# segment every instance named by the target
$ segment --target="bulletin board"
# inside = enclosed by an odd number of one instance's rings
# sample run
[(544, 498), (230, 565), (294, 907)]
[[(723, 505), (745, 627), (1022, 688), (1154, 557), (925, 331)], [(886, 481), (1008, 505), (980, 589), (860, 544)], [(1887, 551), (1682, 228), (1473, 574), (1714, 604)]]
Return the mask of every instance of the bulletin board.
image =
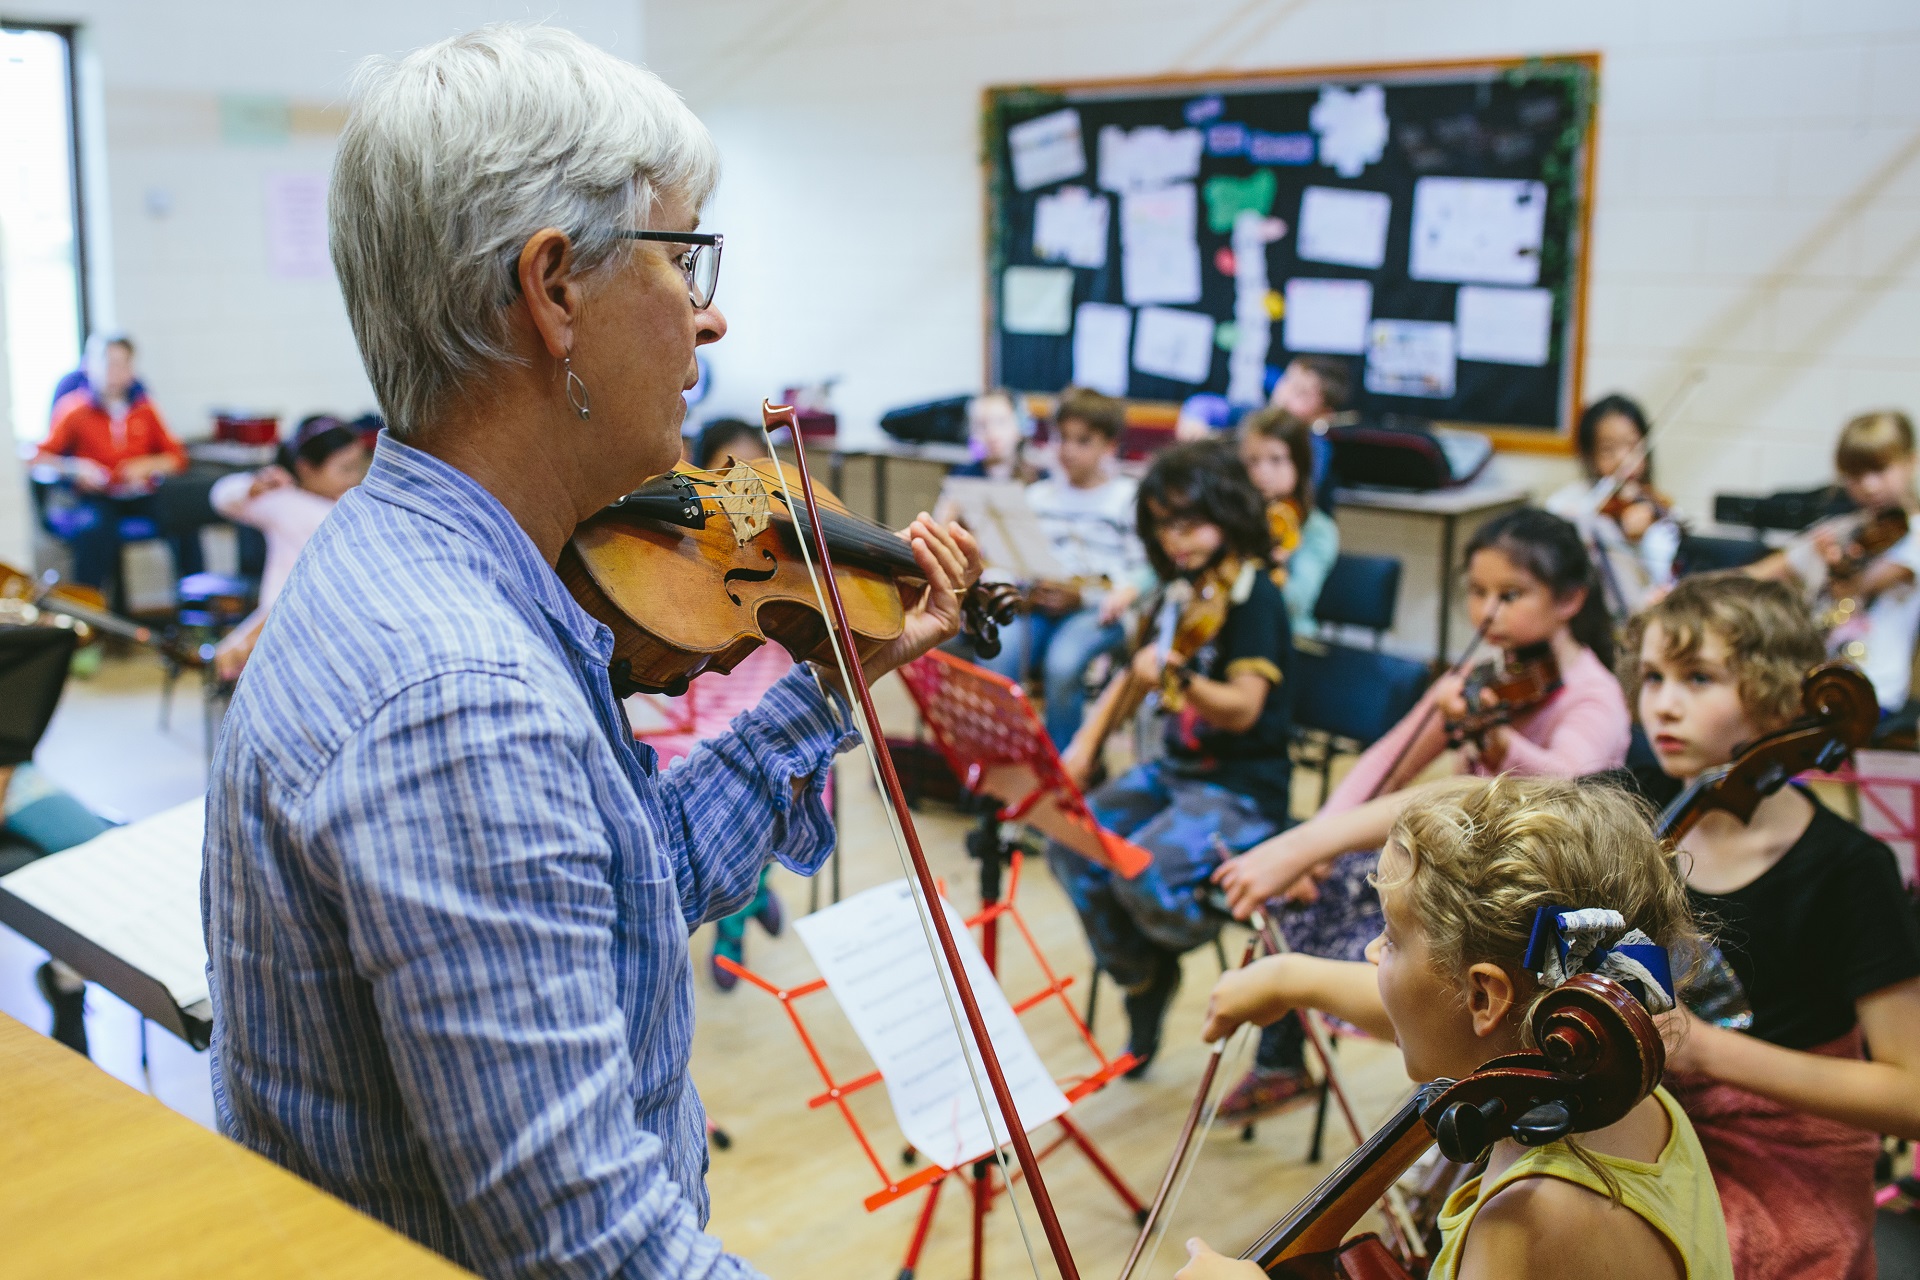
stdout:
[(1176, 402), (1203, 391), (1251, 405), (1294, 354), (1338, 356), (1353, 370), (1356, 408), (1489, 431), (1502, 447), (1564, 451), (1579, 404), (1598, 54), (1517, 60), (1345, 67), (1216, 77), (989, 88), (983, 114), (987, 217), (988, 384), (1044, 395), (1075, 381), (1139, 402)]

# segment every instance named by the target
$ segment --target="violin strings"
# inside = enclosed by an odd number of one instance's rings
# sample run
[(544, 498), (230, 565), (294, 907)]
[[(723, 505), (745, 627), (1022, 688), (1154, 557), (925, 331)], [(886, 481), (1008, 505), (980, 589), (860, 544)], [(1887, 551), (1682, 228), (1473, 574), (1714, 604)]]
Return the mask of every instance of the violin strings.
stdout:
[[(1020, 1205), (1005, 1148), (1012, 1136), (1000, 1137), (1005, 1124), (996, 1125), (997, 1111), (989, 1102), (974, 1048), (968, 1041), (968, 1030), (958, 1006), (956, 977), (939, 963), (941, 954), (932, 925), (932, 912), (940, 907), (926, 899), (907, 857), (904, 831), (890, 803), (882, 804), (897, 855), (917, 909), (916, 913), (962, 1053), (974, 1093), (993, 1145), (992, 1153), (999, 1170), (1035, 1280), (1041, 1280), (1040, 1266), (1026, 1219)], [(865, 738), (865, 752), (876, 788), (884, 800), (887, 793), (873, 745), (879, 726), (868, 723), (860, 700), (852, 696), (853, 678), (839, 644), (828, 644), (849, 696), (845, 699)], [(799, 536), (802, 557), (830, 638), (836, 625), (815, 567), (807, 537)], [(812, 514), (810, 508), (796, 501), (782, 467), (775, 468), (789, 512)], [(827, 525), (823, 519), (816, 527), (825, 535)]]

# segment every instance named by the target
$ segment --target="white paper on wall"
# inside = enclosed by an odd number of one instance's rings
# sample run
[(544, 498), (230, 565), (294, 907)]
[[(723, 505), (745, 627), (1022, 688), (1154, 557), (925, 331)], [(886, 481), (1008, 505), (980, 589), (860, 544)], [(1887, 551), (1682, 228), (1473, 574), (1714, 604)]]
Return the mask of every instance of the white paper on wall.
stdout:
[(1331, 86), (1322, 89), (1309, 117), (1310, 128), (1319, 136), (1318, 153), (1320, 163), (1333, 168), (1340, 176), (1351, 179), (1359, 176), (1367, 165), (1379, 161), (1384, 153), (1390, 131), (1382, 86), (1368, 85), (1350, 91)]
[(1071, 266), (1094, 269), (1104, 267), (1107, 261), (1111, 202), (1108, 197), (1094, 193), (1082, 186), (1069, 186), (1039, 197), (1036, 203), (1034, 245), (1036, 255), (1048, 261), (1064, 261)]
[(1376, 270), (1384, 264), (1392, 200), (1386, 193), (1311, 186), (1303, 191), (1300, 208), (1297, 253), (1300, 259)]
[(328, 179), (325, 173), (275, 173), (267, 176), (265, 199), (266, 235), (269, 269), (274, 277), (284, 279), (324, 279), (333, 275), (329, 251), (326, 208)]
[(1366, 358), (1365, 385), (1369, 391), (1379, 394), (1445, 399), (1453, 396), (1456, 370), (1454, 325), (1442, 322), (1395, 320), (1375, 320), (1369, 328)]
[(1129, 376), (1128, 361), (1132, 317), (1129, 308), (1101, 303), (1083, 303), (1075, 310), (1073, 340), (1073, 382), (1118, 397), (1126, 396)]
[(1204, 383), (1209, 374), (1213, 355), (1215, 323), (1211, 316), (1198, 312), (1150, 306), (1140, 309), (1135, 326), (1133, 345), (1133, 366), (1142, 372), (1190, 384)]
[(1134, 306), (1152, 303), (1190, 304), (1198, 301), (1201, 294), (1201, 261), (1197, 238), (1197, 193), (1191, 182), (1148, 191), (1125, 194), (1121, 202), (1122, 289), (1125, 302)]
[(1534, 288), (1506, 288), (1466, 285), (1457, 290), (1455, 319), (1459, 359), (1538, 367), (1546, 365), (1551, 347), (1553, 300), (1550, 290)]
[(1001, 305), (1001, 328), (1009, 334), (1064, 335), (1070, 329), (1073, 286), (1073, 271), (1065, 267), (1010, 266), (1004, 270)]
[[(901, 880), (873, 888), (795, 921), (796, 930), (880, 1073), (906, 1141), (941, 1167), (952, 1168), (985, 1155), (1008, 1138), (1003, 1120), (988, 1094), (993, 1126), (990, 1133), (966, 1064), (969, 1057), (984, 1083), (978, 1049), (956, 1031), (908, 882)], [(1023, 1128), (1028, 1132), (1064, 1114), (1070, 1105), (1044, 1065), (959, 915), (943, 900), (937, 905), (946, 915)]]
[(1266, 401), (1265, 369), (1271, 344), (1272, 319), (1266, 298), (1270, 290), (1267, 255), (1270, 233), (1269, 220), (1256, 211), (1243, 209), (1235, 216), (1231, 241), (1235, 267), (1235, 296), (1232, 346), (1229, 357), (1229, 378), (1226, 398), (1234, 405), (1261, 405)]
[(1068, 108), (1023, 122), (1009, 129), (1007, 135), (1015, 184), (1019, 190), (1026, 191), (1083, 174), (1087, 165), (1079, 112)]
[(1544, 183), (1527, 180), (1430, 177), (1415, 182), (1409, 272), (1414, 279), (1530, 286), (1538, 283), (1547, 194)]
[(1282, 346), (1290, 353), (1360, 354), (1366, 349), (1368, 324), (1371, 318), (1372, 287), (1369, 281), (1358, 280), (1297, 277), (1287, 281), (1284, 294)]
[(1145, 191), (1197, 178), (1205, 136), (1199, 128), (1168, 130), (1156, 125), (1127, 130), (1111, 125), (1102, 127), (1098, 139), (1098, 186), (1118, 193)]

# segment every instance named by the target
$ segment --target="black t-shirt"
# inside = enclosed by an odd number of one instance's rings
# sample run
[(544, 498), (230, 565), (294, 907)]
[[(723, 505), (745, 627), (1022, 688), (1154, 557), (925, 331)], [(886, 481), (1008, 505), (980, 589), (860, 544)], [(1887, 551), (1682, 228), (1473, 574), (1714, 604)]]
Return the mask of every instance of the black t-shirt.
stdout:
[[(1803, 788), (1815, 811), (1807, 829), (1776, 863), (1747, 885), (1720, 895), (1688, 890), (1690, 904), (1732, 967), (1753, 1009), (1752, 1035), (1789, 1048), (1806, 1049), (1836, 1039), (1856, 1026), (1854, 1003), (1860, 997), (1920, 974), (1920, 924), (1890, 848), (1831, 811)], [(1597, 776), (1634, 790), (1662, 808), (1679, 794), (1682, 785), (1657, 769), (1640, 768)]]
[(1164, 736), (1168, 755), (1182, 771), (1252, 798), (1271, 819), (1286, 822), (1290, 806), (1291, 671), (1293, 650), (1284, 596), (1265, 573), (1255, 572), (1245, 599), (1231, 606), (1219, 634), (1195, 654), (1189, 665), (1196, 674), (1222, 682), (1249, 670), (1267, 677), (1272, 682), (1259, 717), (1250, 728), (1237, 734), (1216, 728), (1194, 715), (1192, 708), (1165, 716)]

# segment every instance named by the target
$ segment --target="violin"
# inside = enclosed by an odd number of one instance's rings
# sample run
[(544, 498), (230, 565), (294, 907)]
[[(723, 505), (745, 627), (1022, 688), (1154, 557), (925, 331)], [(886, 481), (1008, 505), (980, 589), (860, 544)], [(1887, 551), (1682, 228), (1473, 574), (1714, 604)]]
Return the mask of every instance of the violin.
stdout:
[[(556, 566), (563, 582), (585, 610), (613, 631), (615, 642), (610, 674), (616, 697), (639, 692), (679, 695), (694, 677), (709, 671), (727, 672), (767, 641), (779, 642), (798, 661), (831, 661), (832, 644), (802, 542), (815, 508), (833, 560), (833, 571), (862, 660), (901, 634), (904, 624), (904, 594), (924, 579), (908, 543), (894, 532), (852, 513), (834, 495), (816, 485), (812, 502), (796, 496), (802, 487), (777, 459), (765, 458), (704, 472), (682, 464), (592, 517), (577, 529)], [(982, 582), (963, 598), (965, 628), (983, 657), (999, 653), (998, 628), (1012, 617), (1019, 597), (1011, 585)]]
[(1561, 675), (1550, 643), (1544, 641), (1514, 650), (1497, 661), (1491, 659), (1474, 667), (1467, 675), (1461, 693), (1468, 711), (1462, 717), (1446, 719), (1447, 744), (1456, 748), (1466, 742), (1481, 743), (1488, 731), (1538, 707), (1562, 687)]
[(159, 651), (168, 661), (187, 667), (202, 668), (212, 664), (214, 645), (187, 641), (171, 631), (150, 628), (110, 612), (101, 594), (89, 588), (61, 584), (52, 571), (37, 579), (0, 561), (0, 623), (16, 625), (55, 625), (74, 629), (79, 644), (89, 643), (96, 631)]
[(1301, 1203), (1240, 1257), (1257, 1262), (1268, 1275), (1298, 1280), (1410, 1280), (1410, 1274), (1372, 1233), (1348, 1241), (1347, 1234), (1397, 1180), (1436, 1142), (1448, 1160), (1473, 1164), (1504, 1138), (1532, 1148), (1616, 1123), (1653, 1092), (1664, 1072), (1665, 1050), (1655, 1024), (1639, 1001), (1620, 984), (1598, 975), (1580, 973), (1538, 1000), (1530, 1024), (1538, 1051), (1496, 1057), (1460, 1081), (1439, 1080), (1426, 1085)]
[(1802, 683), (1803, 714), (1787, 725), (1738, 748), (1730, 762), (1697, 776), (1659, 816), (1654, 831), (1663, 839), (1677, 843), (1705, 815), (1716, 810), (1730, 813), (1744, 823), (1750, 821), (1760, 801), (1806, 770), (1833, 771), (1857, 749), (1867, 744), (1880, 718), (1872, 683), (1856, 668), (1844, 662), (1827, 662), (1812, 668)]
[(1295, 498), (1288, 498), (1268, 503), (1266, 510), (1276, 563), (1276, 585), (1281, 585), (1286, 560), (1300, 544), (1304, 522), (1304, 516)]
[(1654, 522), (1673, 518), (1675, 513), (1673, 499), (1652, 486), (1635, 482), (1615, 489), (1598, 508), (1598, 513), (1619, 524), (1626, 513), (1633, 506), (1645, 504), (1651, 508)]

